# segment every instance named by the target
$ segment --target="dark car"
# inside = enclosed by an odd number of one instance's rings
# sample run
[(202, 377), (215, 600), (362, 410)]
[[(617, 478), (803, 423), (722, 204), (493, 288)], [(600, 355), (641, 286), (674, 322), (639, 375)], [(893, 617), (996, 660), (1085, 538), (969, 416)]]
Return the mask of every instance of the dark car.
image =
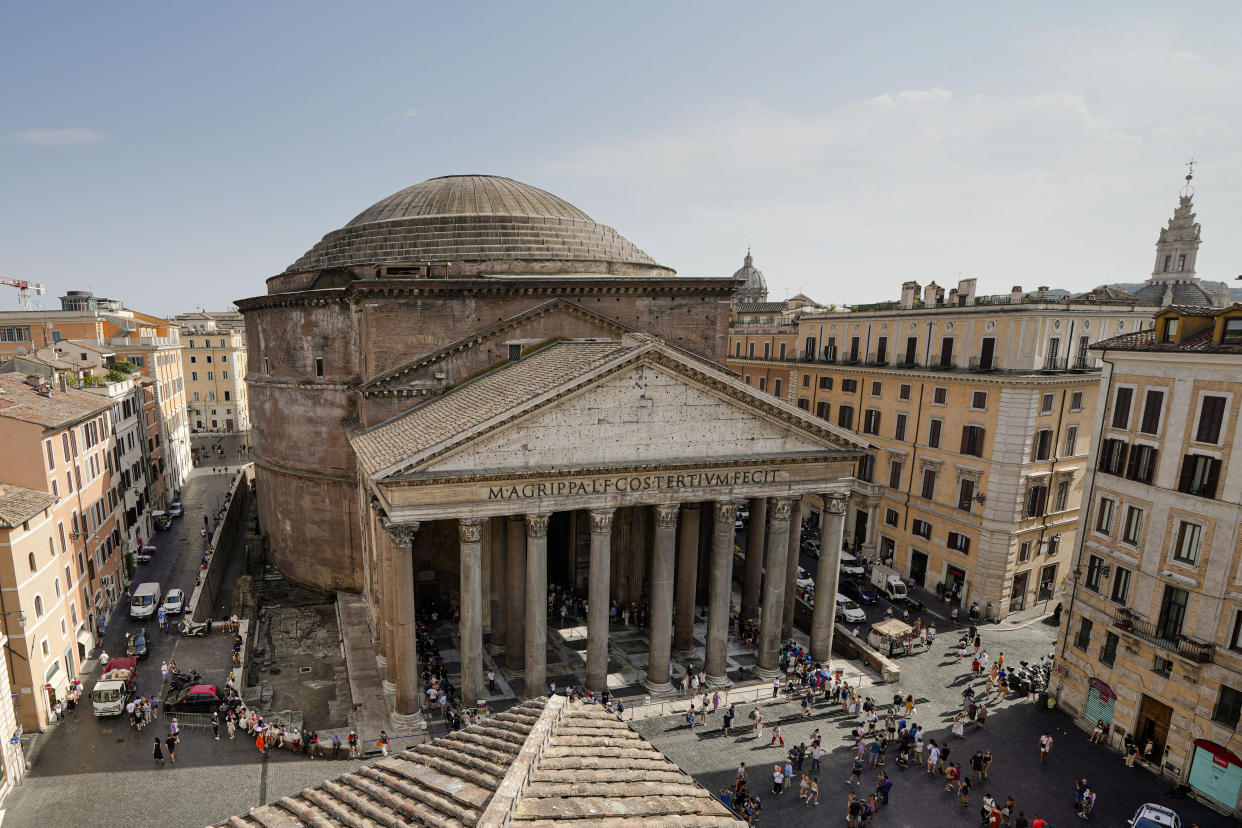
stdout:
[(874, 604), (878, 600), (875, 592), (867, 585), (863, 585), (852, 579), (842, 579), (839, 584), (839, 591), (846, 596), (851, 598), (861, 604)]
[(146, 659), (149, 655), (148, 637), (145, 629), (140, 629), (135, 632), (131, 633), (127, 636), (127, 655), (133, 657), (140, 659)]
[(223, 702), (216, 685), (197, 684), (180, 689), (168, 697), (165, 702), (165, 709), (169, 711), (204, 712), (210, 712), (216, 710)]

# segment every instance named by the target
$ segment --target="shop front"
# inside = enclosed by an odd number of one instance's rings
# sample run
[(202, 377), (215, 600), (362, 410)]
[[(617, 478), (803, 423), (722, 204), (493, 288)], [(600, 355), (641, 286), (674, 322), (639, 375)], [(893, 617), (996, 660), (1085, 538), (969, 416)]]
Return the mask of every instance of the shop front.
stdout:
[(1232, 812), (1239, 808), (1239, 796), (1242, 791), (1242, 759), (1224, 747), (1205, 739), (1195, 740), (1190, 771), (1187, 782), (1194, 791), (1213, 800)]
[(1109, 685), (1097, 678), (1091, 677), (1088, 683), (1088, 693), (1084, 713), (1085, 718), (1092, 724), (1101, 721), (1107, 726), (1112, 726), (1116, 695)]

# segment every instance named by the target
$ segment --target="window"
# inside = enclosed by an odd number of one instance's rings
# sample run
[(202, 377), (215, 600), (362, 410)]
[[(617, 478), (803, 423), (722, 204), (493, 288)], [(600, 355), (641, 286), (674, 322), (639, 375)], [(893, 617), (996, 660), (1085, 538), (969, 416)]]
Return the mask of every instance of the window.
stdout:
[(765, 342), (763, 345), (763, 359), (769, 359), (771, 354), (771, 343)]
[(819, 376), (819, 390), (831, 390), (833, 387), (833, 378), (828, 376)]
[(810, 400), (808, 398), (800, 397), (797, 402), (797, 404), (800, 409), (809, 411), (810, 404)]
[(1038, 484), (1028, 488), (1025, 502), (1024, 517), (1029, 518), (1041, 516), (1044, 512), (1046, 504), (1048, 489), (1046, 485)]
[(849, 405), (842, 405), (838, 407), (838, 425), (843, 428), (849, 429), (853, 427), (853, 407)]
[(1141, 539), (1142, 530), (1144, 518), (1144, 511), (1140, 508), (1133, 506), (1128, 506), (1126, 512), (1126, 514), (1122, 529), (1122, 541), (1128, 544), (1137, 546)]
[(1187, 454), (1184, 458), (1179, 478), (1178, 491), (1210, 499), (1215, 497), (1222, 460), (1204, 455), (1194, 454)]
[(870, 389), (871, 396), (876, 397), (880, 397), (882, 394), (882, 382), (878, 381), (872, 381)]
[(755, 356), (755, 344), (752, 342), (748, 342), (748, 357), (753, 359)]
[(1053, 436), (1052, 430), (1048, 428), (1041, 428), (1036, 433), (1033, 444), (1032, 459), (1036, 461), (1048, 460), (1051, 455)]
[(975, 481), (968, 478), (963, 478), (960, 483), (957, 509), (968, 512), (972, 510), (975, 488)]
[(1018, 562), (1021, 563), (1027, 562), (1031, 556), (1032, 541), (1024, 541), (1019, 545)]
[(1133, 389), (1128, 387), (1119, 387), (1116, 392), (1111, 422), (1111, 427), (1119, 429), (1127, 429), (1128, 425), (1133, 396)]
[(870, 483), (873, 482), (875, 459), (874, 455), (868, 454), (859, 459), (856, 471), (856, 478), (861, 481)]
[(866, 409), (864, 416), (863, 429), (864, 433), (875, 435), (879, 435), (879, 431), (881, 416), (881, 412), (876, 409)]
[(1242, 692), (1222, 684), (1212, 717), (1214, 721), (1236, 731), (1242, 711)]
[[(884, 520), (886, 525), (891, 526), (897, 526), (899, 522), (899, 514), (897, 510), (892, 508), (887, 508), (885, 514)], [(1240, 613), (1240, 618), (1242, 618), (1242, 613)]]
[[(267, 357), (263, 357), (263, 369), (265, 374), (271, 374), (270, 365), (270, 359)], [(753, 344), (752, 346), (752, 357), (753, 355)]]
[(1068, 497), (1070, 490), (1071, 480), (1060, 480), (1057, 484), (1054, 497), (1054, 506), (1053, 511), (1058, 512), (1065, 511), (1068, 506)]
[(1200, 547), (1202, 535), (1202, 526), (1198, 524), (1180, 520), (1173, 552), (1173, 560), (1192, 565), (1196, 563)]
[(221, 379), (223, 380), (227, 380), (229, 379), (229, 375), (227, 370), (223, 370), (222, 372), (221, 370)]
[(1075, 641), (1075, 646), (1084, 651), (1088, 649), (1090, 640), (1093, 623), (1090, 619), (1083, 618), (1077, 635)]
[(940, 357), (940, 366), (946, 368), (954, 366), (953, 359), (954, 337), (943, 337), (942, 341)]
[(1063, 454), (1068, 457), (1076, 454), (1076, 447), (1078, 432), (1078, 424), (1067, 425), (1064, 441), (1064, 449)]
[(44, 613), (43, 600), (40, 595), (36, 595), (34, 599), (34, 606), (36, 617), (42, 617)]
[(760, 391), (766, 391), (766, 377), (760, 377), (759, 380), (759, 387), (758, 385)]
[(960, 453), (967, 455), (979, 457), (983, 457), (983, 448), (985, 433), (985, 429), (979, 426), (972, 425), (968, 425), (963, 427)]
[(1131, 450), (1125, 476), (1128, 479), (1147, 484), (1151, 483), (1154, 477), (1158, 452), (1155, 447), (1146, 445), (1134, 445)]
[(902, 401), (909, 401), (911, 398), (911, 386), (908, 384), (899, 384), (898, 399)]
[(214, 380), (214, 372), (212, 371), (207, 371), (206, 374), (206, 378), (209, 382)]
[(1087, 573), (1084, 582), (1085, 587), (1098, 593), (1102, 579), (1102, 568), (1104, 564), (1104, 560), (1100, 557), (1095, 555), (1090, 555), (1088, 561)]
[(857, 380), (853, 379), (843, 379), (841, 388), (844, 393), (856, 393), (857, 389)]
[(975, 410), (986, 410), (987, 406), (988, 393), (985, 391), (972, 391), (971, 408)]
[(1171, 641), (1176, 640), (1181, 632), (1187, 609), (1189, 594), (1186, 590), (1165, 585), (1157, 627), (1157, 633), (1161, 638)]
[(189, 359), (190, 364), (197, 364), (197, 358), (195, 355), (191, 355)]
[(1071, 395), (1070, 411), (1081, 411), (1083, 407), (1083, 391), (1074, 391)]
[(1242, 318), (1236, 317), (1224, 320), (1221, 343), (1224, 344), (1242, 344)]
[(901, 479), (904, 467), (903, 463), (899, 461), (893, 460), (890, 463), (889, 483), (888, 484), (890, 488), (897, 489), (901, 489)]
[(956, 532), (948, 532), (947, 544), (949, 548), (965, 555), (969, 553), (970, 543), (970, 538), (964, 534)]
[(916, 519), (912, 521), (912, 533), (925, 539), (929, 539), (932, 533), (932, 529), (931, 525), (928, 521), (920, 519)]
[(809, 388), (810, 384), (810, 380), (811, 378), (809, 374), (803, 374), (801, 383), (803, 388)]
[(824, 401), (819, 401), (816, 406), (816, 415), (822, 419), (827, 420), (829, 419), (830, 406), (828, 402)]
[[(779, 345), (779, 358), (782, 360), (786, 359), (787, 349), (787, 343), (781, 342)], [(809, 353), (813, 353), (813, 350), (808, 352)], [(813, 342), (813, 339), (808, 341)]]
[(859, 358), (860, 338), (856, 336), (851, 338), (849, 354), (849, 360), (852, 362), (857, 362)]
[(981, 345), (980, 356), (978, 364), (979, 369), (985, 371), (992, 370), (994, 363), (994, 359), (995, 345), (996, 341), (995, 337), (984, 337), (981, 341)]
[(52, 441), (47, 439), (44, 444), (48, 467), (49, 470), (55, 470), (55, 456)]
[(906, 344), (905, 353), (903, 361), (905, 365), (913, 365), (916, 361), (917, 346), (918, 342), (917, 337), (907, 337)]
[(29, 568), (31, 572), (35, 572), (37, 569), (36, 557), (33, 551), (28, 554), (28, 560)]
[(1040, 414), (1049, 414), (1053, 411), (1055, 399), (1054, 394), (1050, 393), (1043, 393), (1041, 400)]
[(1106, 640), (1100, 651), (1100, 662), (1110, 667), (1114, 665), (1119, 637), (1111, 632), (1106, 633)]
[(1113, 601), (1124, 605), (1127, 600), (1130, 587), (1132, 574), (1130, 570), (1119, 567), (1114, 567), (1111, 598)]
[(947, 405), (947, 387), (936, 387), (933, 389), (932, 402), (935, 405)]
[(888, 338), (882, 336), (877, 338), (876, 362), (882, 364), (886, 364), (888, 360), (887, 354)]
[(921, 497), (931, 500), (934, 499), (937, 473), (934, 469), (927, 468), (923, 470), (921, 490)]
[(1102, 497), (1099, 502), (1095, 525), (1095, 531), (1107, 535), (1111, 535), (1116, 506), (1116, 501), (1110, 498)]
[(742, 344), (740, 340), (735, 342), (735, 356), (740, 357), (741, 355)]
[(1150, 389), (1146, 391), (1143, 412), (1139, 429), (1141, 433), (1154, 435), (1158, 434), (1161, 417), (1164, 394), (1163, 390)]
[(1218, 444), (1227, 400), (1222, 396), (1205, 395), (1201, 400), (1198, 424), (1196, 431), (1195, 442), (1213, 444)]
[(196, 371), (192, 371), (191, 374), (191, 380), (194, 381), (198, 381), (198, 372)]
[(1101, 472), (1120, 477), (1125, 467), (1125, 462), (1129, 447), (1124, 441), (1109, 438), (1103, 441), (1099, 454), (1098, 467)]
[(943, 425), (943, 421), (938, 419), (932, 419), (929, 423), (928, 445), (932, 448), (939, 448), (941, 443), (941, 436)]
[(895, 420), (894, 439), (905, 442), (908, 417), (906, 413), (898, 413)]

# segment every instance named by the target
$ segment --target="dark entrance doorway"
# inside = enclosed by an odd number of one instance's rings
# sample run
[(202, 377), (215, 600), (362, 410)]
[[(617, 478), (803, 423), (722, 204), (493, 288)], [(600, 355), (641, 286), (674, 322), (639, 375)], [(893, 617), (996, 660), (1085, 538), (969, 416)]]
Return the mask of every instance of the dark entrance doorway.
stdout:
[(980, 370), (987, 371), (991, 370), (993, 366), (995, 345), (996, 339), (993, 337), (984, 337), (981, 342), (981, 348), (978, 366)]
[(858, 551), (866, 541), (868, 526), (868, 513), (864, 510), (856, 510), (853, 537), (853, 551)]
[(927, 569), (928, 559), (927, 555), (923, 552), (913, 548), (911, 552), (910, 569), (910, 577), (917, 586), (924, 587)]
[(1057, 564), (1052, 564), (1044, 567), (1041, 572), (1039, 591), (1037, 600), (1047, 600), (1051, 598), (1054, 590), (1057, 568)]
[(1029, 571), (1024, 571), (1015, 575), (1012, 582), (1011, 591), (1011, 598), (1009, 608), (1011, 612), (1019, 611), (1025, 608), (1029, 576)]
[(946, 572), (945, 589), (954, 601), (960, 601), (965, 584), (966, 576), (965, 571), (955, 566), (949, 565)]
[[(1167, 742), (1168, 730), (1171, 719), (1172, 708), (1149, 696), (1143, 695), (1135, 731), (1138, 735), (1137, 742), (1141, 755), (1159, 768), (1163, 761), (1164, 749)], [(1147, 750), (1149, 741), (1152, 749)]]

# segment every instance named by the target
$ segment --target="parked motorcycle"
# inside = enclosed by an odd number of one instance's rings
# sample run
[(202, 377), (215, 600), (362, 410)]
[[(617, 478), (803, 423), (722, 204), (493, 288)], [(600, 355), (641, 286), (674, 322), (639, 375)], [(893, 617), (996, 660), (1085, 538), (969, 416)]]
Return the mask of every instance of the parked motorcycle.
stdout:
[(208, 624), (205, 622), (194, 622), (187, 618), (178, 623), (177, 629), (180, 634), (188, 636), (201, 636), (205, 635), (208, 629)]

